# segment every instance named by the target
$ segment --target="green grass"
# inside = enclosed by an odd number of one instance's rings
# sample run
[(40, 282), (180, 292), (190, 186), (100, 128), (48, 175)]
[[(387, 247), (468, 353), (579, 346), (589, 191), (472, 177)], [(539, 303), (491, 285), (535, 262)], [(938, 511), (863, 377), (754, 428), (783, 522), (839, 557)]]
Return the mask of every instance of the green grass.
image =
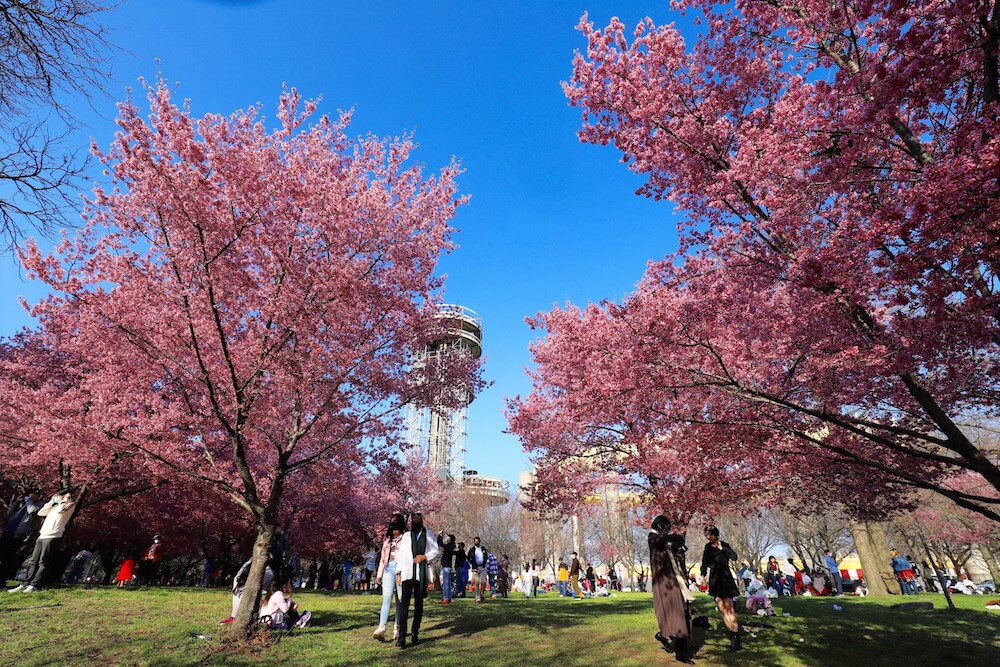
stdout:
[[(656, 628), (649, 594), (628, 594), (578, 602), (551, 594), (528, 601), (520, 595), (475, 606), (470, 598), (444, 607), (433, 592), (428, 600), (422, 632), (423, 645), (403, 650), (371, 640), (381, 599), (379, 595), (295, 593), (301, 609), (313, 610), (313, 625), (286, 637), (270, 648), (237, 655), (220, 652), (218, 620), (227, 615), (231, 598), (225, 589), (89, 589), (74, 587), (27, 594), (0, 594), (0, 665), (36, 666), (61, 665), (294, 665), (431, 665), (471, 667), (481, 665), (542, 666), (639, 666), (677, 664), (652, 640)], [(958, 612), (947, 612), (942, 596), (925, 596), (884, 600), (845, 598), (836, 601), (845, 608), (837, 613), (830, 598), (797, 598), (778, 602), (791, 617), (760, 618), (742, 615), (741, 622), (772, 626), (753, 630), (757, 638), (745, 634), (745, 651), (730, 655), (719, 617), (708, 597), (700, 596), (696, 605), (711, 618), (711, 630), (694, 629), (697, 665), (916, 665), (966, 664), (1000, 665), (1000, 612), (985, 611), (985, 596), (957, 596)], [(933, 601), (935, 610), (891, 611), (889, 605), (917, 599)]]

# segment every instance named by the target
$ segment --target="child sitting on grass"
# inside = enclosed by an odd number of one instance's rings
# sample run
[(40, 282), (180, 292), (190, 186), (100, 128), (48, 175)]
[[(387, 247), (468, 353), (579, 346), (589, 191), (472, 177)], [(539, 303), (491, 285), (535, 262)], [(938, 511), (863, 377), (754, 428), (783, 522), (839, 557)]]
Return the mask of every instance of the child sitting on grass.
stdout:
[(299, 613), (296, 604), (292, 599), (292, 586), (290, 580), (281, 580), (276, 583), (274, 592), (260, 610), (261, 619), (269, 619), (271, 629), (290, 629), (294, 626), (305, 627), (311, 617), (311, 613), (307, 611)]

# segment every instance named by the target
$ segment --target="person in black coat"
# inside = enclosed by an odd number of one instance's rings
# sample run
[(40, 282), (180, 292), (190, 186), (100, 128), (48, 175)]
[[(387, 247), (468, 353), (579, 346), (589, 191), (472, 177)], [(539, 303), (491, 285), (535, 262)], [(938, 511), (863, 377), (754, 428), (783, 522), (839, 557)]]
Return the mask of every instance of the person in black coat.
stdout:
[(454, 553), (454, 567), (456, 579), (456, 590), (452, 592), (452, 598), (463, 598), (467, 597), (468, 571), (466, 567), (467, 561), (464, 542), (459, 542)]
[(442, 590), (443, 595), (442, 600), (442, 604), (451, 604), (452, 593), (453, 584), (452, 586), (453, 566), (455, 557), (456, 545), (456, 537), (452, 534), (447, 534), (446, 537), (443, 533), (438, 536), (438, 543), (441, 555), (441, 561), (440, 566), (441, 570)]
[(730, 568), (730, 561), (736, 561), (738, 557), (735, 551), (726, 543), (719, 539), (719, 530), (715, 527), (706, 527), (705, 536), (708, 541), (705, 547), (700, 571), (703, 578), (710, 570), (708, 592), (715, 600), (730, 636), (730, 650), (738, 650), (742, 647), (739, 632), (739, 626), (733, 604), (733, 598), (738, 597), (740, 593)]

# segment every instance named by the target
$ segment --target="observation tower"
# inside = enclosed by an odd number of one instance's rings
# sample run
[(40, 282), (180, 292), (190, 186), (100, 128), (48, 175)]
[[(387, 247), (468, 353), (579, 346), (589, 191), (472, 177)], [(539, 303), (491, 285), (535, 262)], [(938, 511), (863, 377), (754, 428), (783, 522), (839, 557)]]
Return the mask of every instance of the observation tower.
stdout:
[[(480, 476), (477, 472), (465, 469), (465, 456), (467, 449), (467, 436), (468, 406), (474, 398), (470, 395), (465, 395), (459, 408), (412, 405), (406, 411), (406, 439), (409, 444), (420, 447), (426, 453), (428, 463), (445, 483), (451, 483), (485, 497), (491, 505), (500, 505), (507, 502), (506, 492), (507, 481), (495, 478)], [(482, 320), (475, 311), (460, 305), (446, 304), (439, 307), (437, 315), (442, 331), (441, 336), (428, 344), (415, 355), (414, 366), (421, 366), (451, 355), (468, 355), (476, 359), (482, 357)]]
[[(409, 444), (421, 447), (426, 453), (428, 463), (442, 480), (456, 480), (461, 478), (464, 469), (467, 435), (467, 408), (473, 396), (465, 396), (460, 408), (413, 405), (408, 408), (406, 415), (406, 439)], [(442, 327), (442, 335), (415, 354), (414, 365), (421, 366), (434, 363), (438, 359), (454, 355), (469, 355), (477, 359), (482, 356), (482, 321), (476, 312), (462, 306), (448, 304), (439, 306), (437, 317)]]

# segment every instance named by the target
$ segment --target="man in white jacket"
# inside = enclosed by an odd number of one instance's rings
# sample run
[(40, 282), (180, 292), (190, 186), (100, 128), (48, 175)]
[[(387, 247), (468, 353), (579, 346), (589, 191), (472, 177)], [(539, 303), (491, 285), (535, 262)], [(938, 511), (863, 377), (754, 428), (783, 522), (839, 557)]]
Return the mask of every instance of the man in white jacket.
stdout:
[(68, 489), (61, 489), (36, 513), (44, 519), (29, 562), (25, 583), (7, 592), (35, 592), (45, 580), (52, 563), (55, 551), (75, 508), (74, 502)]
[(419, 643), (419, 631), (422, 618), (423, 602), (427, 594), (427, 563), (438, 555), (439, 550), (436, 536), (424, 527), (422, 513), (416, 512), (410, 516), (410, 530), (403, 534), (397, 557), (397, 576), (400, 581), (402, 594), (397, 603), (397, 620), (400, 630), (396, 643), (399, 648), (406, 648), (407, 625), (410, 599), (414, 598), (414, 612), (411, 641), (414, 646)]

